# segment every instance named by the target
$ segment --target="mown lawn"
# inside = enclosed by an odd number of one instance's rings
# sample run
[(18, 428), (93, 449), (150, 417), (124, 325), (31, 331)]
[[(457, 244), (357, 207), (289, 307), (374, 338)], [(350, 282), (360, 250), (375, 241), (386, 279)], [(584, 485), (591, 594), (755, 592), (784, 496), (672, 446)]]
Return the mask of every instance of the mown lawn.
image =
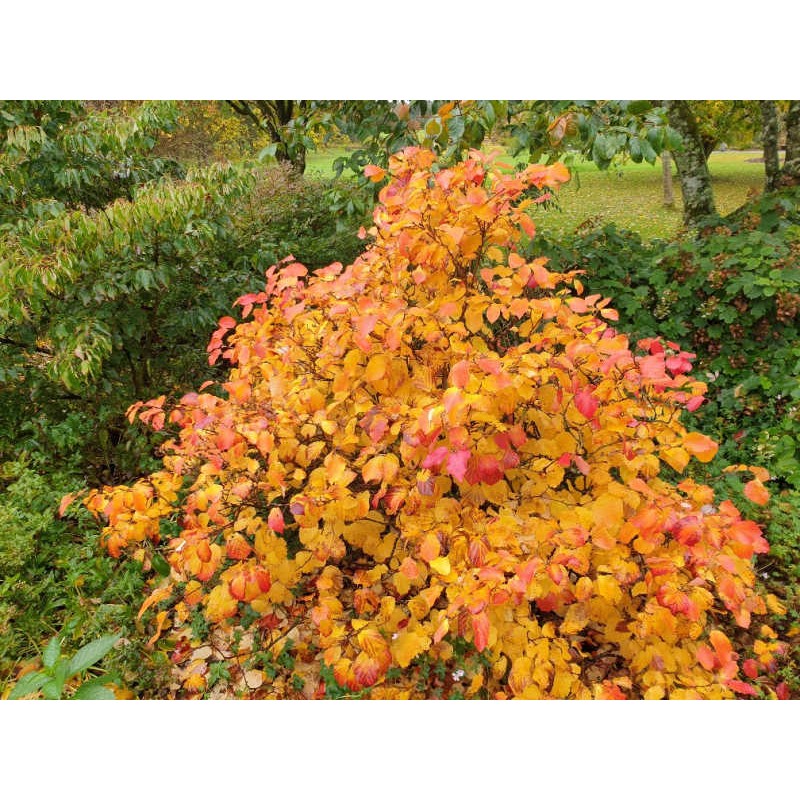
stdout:
[[(601, 222), (615, 222), (621, 227), (635, 230), (646, 238), (673, 236), (681, 226), (681, 205), (680, 188), (675, 174), (673, 182), (675, 208), (667, 209), (663, 205), (661, 160), (654, 165), (630, 163), (601, 172), (592, 163), (581, 163), (574, 170), (573, 180), (562, 188), (558, 194), (559, 208), (543, 209), (536, 220), (539, 227), (568, 233), (588, 219), (596, 219)], [(754, 151), (713, 152), (709, 162), (718, 211), (723, 214), (730, 213), (744, 203), (749, 193), (762, 191), (764, 177), (763, 164), (756, 161), (762, 154)], [(331, 176), (334, 159), (347, 153), (344, 148), (308, 153), (307, 172)]]

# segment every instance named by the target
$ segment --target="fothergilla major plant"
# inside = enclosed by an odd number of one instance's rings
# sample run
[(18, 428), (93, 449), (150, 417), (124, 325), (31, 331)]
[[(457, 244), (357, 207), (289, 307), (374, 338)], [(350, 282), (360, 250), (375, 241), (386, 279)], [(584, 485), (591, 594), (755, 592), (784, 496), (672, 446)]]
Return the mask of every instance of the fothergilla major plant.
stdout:
[[(382, 187), (366, 251), (349, 266), (335, 263), (312, 274), (291, 258), (267, 270), (265, 290), (238, 299), (240, 320), (224, 316), (208, 347), (209, 360), (230, 364), (227, 381), (186, 395), (170, 408), (163, 397), (131, 407), (130, 417), (176, 433), (164, 451), (163, 468), (131, 485), (92, 491), (84, 502), (104, 523), (103, 540), (113, 557), (128, 549), (159, 566), (139, 616), (152, 615), (152, 645), (167, 649), (174, 665), (174, 696), (326, 697), (717, 698), (765, 694), (753, 681), (779, 657), (783, 646), (768, 634), (760, 644), (761, 662), (742, 674), (729, 632), (767, 610), (768, 599), (756, 592), (752, 557), (769, 549), (760, 529), (728, 501), (716, 502), (713, 489), (682, 476), (692, 458), (711, 461), (718, 447), (707, 435), (686, 431), (681, 418), (701, 405), (706, 385), (691, 377), (692, 354), (653, 338), (634, 345), (612, 326), (618, 315), (600, 295), (585, 296), (578, 272), (554, 273), (543, 258), (526, 261), (517, 248), (536, 233), (529, 211), (569, 176), (564, 166), (530, 166), (518, 174), (506, 173), (478, 151), (453, 168), (439, 168), (431, 152), (411, 147), (365, 173)], [(755, 469), (747, 495), (766, 501), (765, 471)]]

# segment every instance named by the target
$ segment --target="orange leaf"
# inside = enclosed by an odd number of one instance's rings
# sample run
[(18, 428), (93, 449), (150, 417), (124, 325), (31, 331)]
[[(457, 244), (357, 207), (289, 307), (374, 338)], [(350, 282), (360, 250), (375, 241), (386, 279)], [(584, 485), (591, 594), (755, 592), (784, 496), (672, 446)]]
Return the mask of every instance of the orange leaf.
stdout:
[(427, 562), (431, 562), (440, 555), (441, 549), (438, 537), (434, 534), (427, 534), (423, 540), (419, 551), (421, 559), (422, 558)]
[(364, 175), (369, 178), (373, 182), (380, 182), (385, 176), (385, 170), (375, 165), (368, 164), (364, 168)]
[(399, 471), (399, 461), (395, 455), (391, 454), (386, 454), (379, 456), (375, 456), (366, 463), (362, 469), (362, 477), (365, 482), (375, 482), (388, 483), (392, 481)]
[(746, 484), (744, 487), (744, 493), (747, 498), (758, 505), (765, 505), (769, 500), (769, 493), (762, 483), (759, 479), (754, 479)]
[(153, 605), (158, 603), (172, 595), (172, 588), (168, 586), (163, 586), (154, 590), (143, 603), (137, 615), (137, 619), (141, 619), (146, 610)]
[(450, 384), (459, 388), (463, 388), (466, 386), (469, 376), (469, 363), (463, 360), (455, 364), (450, 371), (449, 378)]
[(152, 637), (147, 642), (148, 646), (152, 646), (159, 639), (164, 628), (169, 627), (168, 620), (168, 611), (160, 611), (156, 617), (156, 630)]
[(684, 437), (683, 442), (683, 447), (700, 461), (704, 463), (710, 462), (714, 457), (718, 450), (718, 444), (709, 437), (703, 434), (696, 432), (691, 432)]

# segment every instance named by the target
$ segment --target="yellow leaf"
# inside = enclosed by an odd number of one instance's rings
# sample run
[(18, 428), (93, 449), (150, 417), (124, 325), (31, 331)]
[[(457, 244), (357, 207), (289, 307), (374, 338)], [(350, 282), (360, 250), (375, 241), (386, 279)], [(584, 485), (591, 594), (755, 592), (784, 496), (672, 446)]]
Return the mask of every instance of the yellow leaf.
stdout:
[(622, 501), (617, 497), (606, 493), (597, 498), (592, 505), (592, 514), (597, 523), (606, 528), (612, 529), (620, 526), (623, 520), (624, 510)]
[(397, 572), (392, 577), (392, 583), (400, 596), (406, 595), (409, 591), (411, 586), (411, 581), (404, 574)]
[(430, 566), (436, 573), (447, 576), (451, 570), (451, 565), (447, 556), (441, 556), (430, 561)]
[(368, 383), (373, 383), (382, 379), (386, 375), (389, 365), (389, 358), (385, 355), (379, 354), (370, 358), (364, 373), (364, 378)]
[(483, 685), (484, 681), (483, 673), (477, 673), (472, 679), (470, 685), (465, 692), (465, 696), (469, 697), (477, 693)]
[(571, 604), (564, 619), (560, 626), (560, 631), (562, 635), (569, 635), (578, 633), (585, 627), (588, 622), (588, 618), (586, 608), (581, 604)]
[(768, 609), (773, 613), (779, 615), (786, 614), (787, 610), (786, 606), (773, 594), (766, 594), (766, 604)]
[(207, 598), (207, 605), (205, 615), (210, 622), (220, 622), (224, 619), (234, 616), (238, 609), (238, 603), (235, 598), (231, 595), (226, 584), (219, 584), (212, 589)]
[(391, 652), (396, 662), (403, 668), (407, 667), (416, 656), (425, 651), (430, 647), (431, 641), (429, 637), (412, 631), (400, 633), (397, 638), (392, 641), (391, 646)]
[(690, 459), (688, 452), (683, 447), (672, 447), (661, 451), (661, 459), (678, 472), (682, 473), (688, 464)]
[(609, 575), (601, 575), (596, 578), (595, 585), (597, 589), (597, 594), (608, 601), (612, 604), (617, 604), (622, 598), (622, 593), (616, 579)]
[(483, 309), (475, 306), (469, 306), (465, 313), (465, 323), (468, 330), (473, 333), (477, 333), (483, 328)]

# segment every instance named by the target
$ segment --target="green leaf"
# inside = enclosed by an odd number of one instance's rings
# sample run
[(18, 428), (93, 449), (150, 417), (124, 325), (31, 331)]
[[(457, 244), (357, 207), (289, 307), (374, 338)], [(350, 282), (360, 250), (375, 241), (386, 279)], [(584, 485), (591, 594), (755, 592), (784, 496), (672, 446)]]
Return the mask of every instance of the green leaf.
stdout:
[(19, 699), (38, 692), (41, 687), (49, 681), (49, 675), (39, 671), (26, 674), (20, 679), (9, 694), (8, 699)]
[(79, 687), (71, 699), (76, 700), (115, 700), (114, 692), (104, 686), (92, 683), (88, 683)]
[(651, 128), (646, 132), (647, 140), (655, 151), (660, 152), (664, 149), (664, 136), (662, 128)]
[(657, 158), (657, 154), (651, 145), (649, 141), (645, 140), (641, 140), (641, 149), (643, 158), (649, 163), (653, 164)]
[(665, 149), (672, 151), (678, 151), (682, 149), (682, 140), (680, 134), (674, 129), (668, 126), (665, 130), (665, 144), (664, 142)]
[(74, 675), (82, 671), (95, 664), (107, 654), (118, 640), (122, 637), (118, 634), (103, 637), (84, 646), (73, 656), (69, 663), (69, 675)]
[(60, 699), (63, 691), (63, 681), (55, 679), (50, 679), (41, 687), (41, 691), (44, 698), (50, 700), (56, 700)]
[(448, 141), (452, 145), (457, 145), (460, 141), (464, 134), (465, 128), (464, 118), (459, 114), (455, 114), (447, 120)]
[(652, 107), (651, 101), (645, 100), (636, 100), (634, 101), (630, 101), (627, 107), (627, 111), (631, 114), (637, 115), (642, 114), (650, 110)]
[(61, 651), (60, 641), (57, 637), (53, 637), (48, 644), (45, 649), (42, 656), (42, 662), (45, 668), (49, 669), (53, 667), (60, 655)]
[(163, 577), (169, 576), (171, 568), (168, 562), (160, 554), (156, 553), (151, 557), (151, 564), (156, 572)]

